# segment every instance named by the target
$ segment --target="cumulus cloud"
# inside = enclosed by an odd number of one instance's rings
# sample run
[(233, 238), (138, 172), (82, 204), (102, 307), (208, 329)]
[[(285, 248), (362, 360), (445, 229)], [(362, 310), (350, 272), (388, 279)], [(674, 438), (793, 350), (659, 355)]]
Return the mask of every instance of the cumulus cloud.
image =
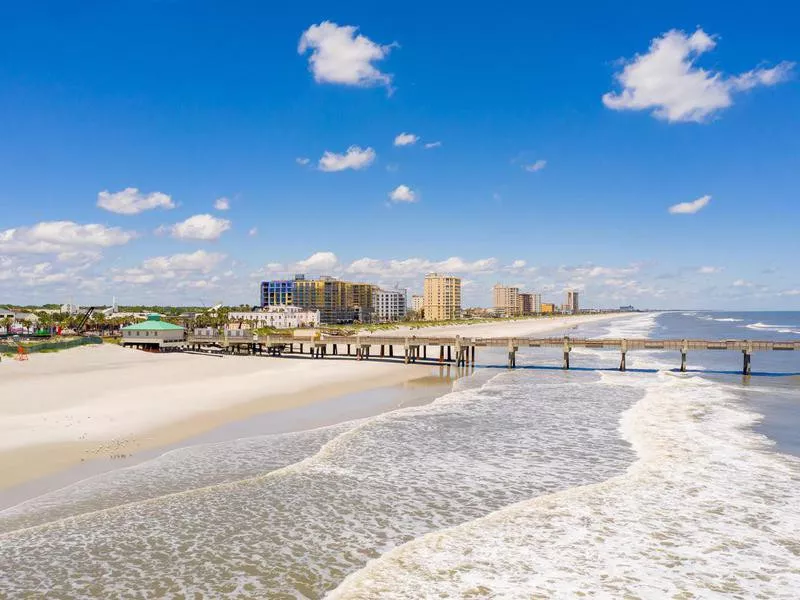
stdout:
[(231, 223), (229, 220), (218, 218), (210, 214), (199, 214), (188, 218), (184, 221), (175, 224), (167, 228), (171, 236), (177, 239), (186, 240), (217, 240), (226, 230), (230, 229)]
[(442, 142), (440, 141), (434, 141), (436, 142), (425, 143), (424, 146), (425, 149), (430, 149), (437, 148), (442, 146)]
[(380, 71), (373, 63), (386, 58), (394, 45), (379, 45), (358, 32), (358, 28), (354, 26), (340, 26), (334, 22), (326, 21), (310, 27), (302, 34), (298, 47), (298, 54), (304, 54), (310, 50), (309, 67), (316, 82), (358, 86), (364, 87), (380, 85), (391, 86), (392, 76)]
[(680, 203), (670, 206), (668, 210), (669, 214), (695, 214), (709, 204), (711, 197), (710, 195), (705, 195), (693, 201)]
[(474, 261), (466, 261), (459, 257), (451, 257), (442, 261), (433, 261), (421, 258), (411, 258), (400, 260), (382, 260), (365, 257), (354, 261), (345, 269), (347, 273), (360, 276), (381, 276), (388, 279), (408, 279), (417, 278), (429, 272), (439, 272), (455, 274), (469, 274), (488, 273), (497, 270), (498, 261), (494, 258), (487, 258)]
[(216, 199), (214, 203), (214, 207), (216, 210), (225, 211), (230, 208), (230, 203), (228, 198), (224, 197), (219, 197), (221, 198)]
[(543, 170), (547, 164), (547, 160), (538, 159), (534, 163), (526, 165), (522, 165), (524, 169), (529, 172), (537, 172)]
[(32, 226), (0, 230), (0, 251), (11, 254), (22, 253), (36, 254), (95, 251), (99, 249), (126, 244), (135, 237), (134, 233), (125, 231), (118, 227), (109, 227), (99, 224), (78, 224), (71, 221), (50, 221), (38, 223)]
[(400, 133), (395, 137), (393, 142), (395, 146), (402, 146), (413, 145), (419, 140), (419, 136), (411, 133)]
[(258, 230), (255, 226), (248, 231), (248, 235), (251, 237), (253, 237), (257, 235), (258, 234)]
[(417, 194), (411, 188), (406, 185), (399, 185), (389, 194), (390, 200), (394, 203), (412, 203), (417, 202)]
[(754, 283), (747, 281), (743, 279), (736, 279), (732, 284), (733, 287), (753, 287)]
[(651, 110), (654, 117), (671, 122), (705, 122), (717, 112), (732, 105), (734, 93), (752, 89), (758, 86), (772, 86), (786, 80), (794, 65), (788, 62), (783, 62), (771, 68), (757, 68), (735, 76), (726, 76), (719, 72), (709, 71), (696, 66), (695, 61), (699, 56), (715, 47), (716, 41), (700, 28), (689, 36), (682, 31), (672, 30), (653, 40), (647, 53), (626, 61), (622, 71), (616, 74), (615, 78), (621, 87), (620, 92), (608, 92), (601, 98), (606, 107), (616, 110)]
[(310, 271), (317, 273), (329, 272), (334, 270), (338, 265), (338, 258), (333, 252), (325, 251), (320, 252), (316, 252), (306, 259), (297, 262), (296, 266), (299, 270)]
[(310, 160), (309, 158), (305, 157), (296, 157), (295, 162), (299, 165), (304, 166), (309, 164)]
[(702, 266), (696, 271), (700, 274), (714, 274), (723, 271), (723, 268), (719, 267), (711, 266)]
[(144, 211), (158, 208), (167, 209), (172, 209), (176, 207), (170, 196), (161, 192), (154, 192), (147, 194), (142, 193), (136, 188), (130, 187), (118, 192), (101, 191), (98, 195), (97, 206), (113, 213), (128, 215), (138, 214)]
[(320, 159), (318, 165), (319, 169), (326, 172), (335, 172), (348, 169), (359, 170), (367, 167), (373, 163), (376, 157), (375, 151), (370, 147), (363, 149), (358, 146), (354, 145), (348, 148), (345, 154), (339, 154), (328, 151), (326, 151)]
[(225, 259), (225, 255), (218, 253), (210, 253), (203, 250), (199, 250), (192, 253), (181, 253), (168, 256), (158, 256), (147, 259), (138, 267), (120, 270), (116, 269), (111, 271), (113, 281), (122, 283), (141, 284), (150, 283), (157, 280), (164, 280), (183, 279), (209, 273)]

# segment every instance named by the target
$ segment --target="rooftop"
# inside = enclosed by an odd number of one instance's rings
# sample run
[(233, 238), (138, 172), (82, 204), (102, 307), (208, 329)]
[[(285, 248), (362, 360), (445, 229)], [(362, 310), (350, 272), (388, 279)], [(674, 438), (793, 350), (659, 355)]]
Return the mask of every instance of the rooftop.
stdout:
[(131, 325), (122, 328), (123, 331), (140, 330), (147, 330), (149, 331), (158, 330), (162, 331), (167, 330), (183, 330), (185, 328), (168, 322), (161, 321), (161, 315), (149, 314), (147, 320)]

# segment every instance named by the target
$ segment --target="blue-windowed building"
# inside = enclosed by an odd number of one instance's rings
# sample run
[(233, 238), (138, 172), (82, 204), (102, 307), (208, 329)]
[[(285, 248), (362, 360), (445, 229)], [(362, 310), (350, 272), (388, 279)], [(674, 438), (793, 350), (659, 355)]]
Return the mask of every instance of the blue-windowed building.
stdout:
[(296, 291), (296, 287), (295, 280), (275, 280), (271, 281), (263, 281), (261, 284), (261, 307), (278, 306), (291, 306), (295, 304), (294, 302)]

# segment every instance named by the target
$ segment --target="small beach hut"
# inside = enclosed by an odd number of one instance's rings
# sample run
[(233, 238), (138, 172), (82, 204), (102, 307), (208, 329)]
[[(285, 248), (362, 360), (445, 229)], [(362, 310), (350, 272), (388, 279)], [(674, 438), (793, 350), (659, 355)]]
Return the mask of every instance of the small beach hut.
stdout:
[(121, 328), (122, 334), (122, 346), (132, 346), (137, 348), (154, 350), (179, 349), (183, 347), (185, 339), (185, 331), (184, 327), (161, 320), (161, 316), (156, 314), (150, 314), (145, 321)]

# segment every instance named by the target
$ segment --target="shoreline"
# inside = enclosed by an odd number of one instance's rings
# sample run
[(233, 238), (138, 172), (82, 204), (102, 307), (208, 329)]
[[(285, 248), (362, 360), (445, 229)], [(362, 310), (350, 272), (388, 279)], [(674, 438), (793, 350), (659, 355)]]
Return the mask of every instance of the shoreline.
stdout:
[[(29, 363), (7, 365), (2, 374), (8, 397), (0, 402), (0, 490), (16, 489), (87, 463), (114, 461), (114, 468), (124, 467), (141, 454), (182, 443), (229, 424), (266, 414), (274, 415), (364, 391), (401, 385), (426, 378), (438, 364), (405, 365), (401, 359), (358, 361), (343, 357), (314, 361), (300, 357), (277, 359), (266, 357), (233, 356), (222, 359), (188, 354), (152, 354), (108, 346), (97, 346), (44, 355)], [(524, 335), (526, 331), (551, 332), (621, 315), (593, 315), (489, 324), (493, 336)], [(484, 335), (485, 324), (448, 327), (468, 335)], [(37, 398), (30, 398), (31, 385), (36, 387)]]

